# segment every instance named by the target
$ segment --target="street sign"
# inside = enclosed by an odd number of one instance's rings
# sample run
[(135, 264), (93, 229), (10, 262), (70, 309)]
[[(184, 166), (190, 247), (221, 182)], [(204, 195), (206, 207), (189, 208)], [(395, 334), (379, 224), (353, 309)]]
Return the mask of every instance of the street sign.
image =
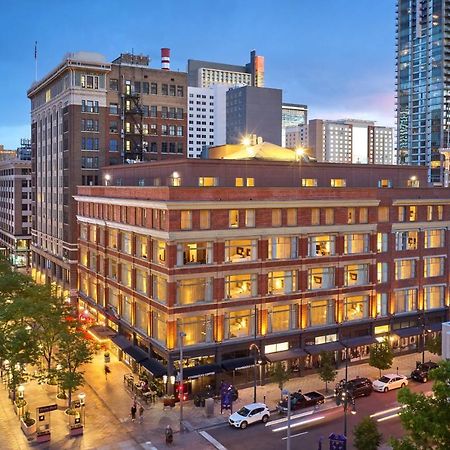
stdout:
[(58, 405), (56, 404), (51, 404), (53, 405), (49, 405), (41, 407), (38, 408), (38, 411), (40, 414), (50, 412), (58, 409)]

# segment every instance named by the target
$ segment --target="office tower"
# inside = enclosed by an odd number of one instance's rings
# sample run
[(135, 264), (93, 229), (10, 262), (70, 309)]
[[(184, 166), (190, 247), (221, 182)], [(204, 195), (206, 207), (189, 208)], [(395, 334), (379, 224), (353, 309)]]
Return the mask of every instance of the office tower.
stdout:
[[(302, 104), (284, 103), (282, 105), (282, 147), (288, 147), (286, 140), (286, 132), (287, 128), (291, 128), (290, 132), (295, 131), (292, 127), (300, 127), (308, 124), (307, 117), (307, 106)], [(301, 132), (301, 128), (298, 128), (297, 131)]]
[(65, 295), (75, 298), (77, 294), (77, 276), (76, 269), (78, 232), (75, 219), (76, 207), (73, 197), (77, 185), (97, 185), (103, 183), (98, 170), (100, 166), (172, 158), (184, 158), (186, 149), (186, 131), (187, 77), (186, 73), (170, 71), (168, 49), (162, 49), (162, 69), (149, 68), (150, 59), (145, 55), (123, 54), (110, 63), (100, 54), (83, 52), (66, 55), (61, 63), (40, 81), (33, 84), (27, 93), (31, 103), (32, 131), (32, 157), (34, 204), (33, 243), (33, 276), (40, 282), (55, 282)]
[(0, 253), (7, 258), (14, 267), (28, 267), (30, 263), (31, 217), (32, 210), (31, 177), (31, 163), (27, 149), (29, 142), (27, 139), (22, 139), (16, 154), (11, 153), (8, 158), (0, 159)]
[(308, 133), (308, 138), (311, 155), (319, 161), (350, 163), (387, 164), (393, 164), (393, 129), (389, 127), (376, 126), (375, 122), (371, 121), (350, 119), (344, 119), (335, 121), (318, 119), (314, 119), (309, 122)]
[(244, 66), (196, 60), (188, 60), (188, 85), (195, 87), (207, 87), (212, 84), (241, 85), (247, 85), (259, 87), (264, 87), (264, 57), (256, 55), (255, 49), (250, 54), (250, 62)]
[(226, 92), (226, 139), (227, 143), (232, 144), (240, 143), (244, 137), (250, 135), (262, 138), (266, 142), (281, 145), (281, 105), (282, 91), (279, 89), (265, 88), (261, 88), (250, 86), (237, 87)]
[(305, 148), (308, 147), (308, 124), (303, 125), (289, 126), (284, 129), (284, 143), (283, 147), (292, 148), (301, 147)]
[(202, 150), (209, 146), (221, 145), (226, 143), (226, 93), (230, 86), (219, 84), (213, 84), (206, 87), (194, 87), (188, 86), (188, 135), (187, 158), (196, 158), (200, 157)]
[(397, 131), (398, 161), (403, 164), (423, 165), (428, 167), (429, 181), (436, 183), (441, 182), (443, 173), (442, 159), (439, 149), (450, 146), (449, 99), (450, 80), (447, 65), (450, 48), (450, 35), (447, 28), (450, 15), (450, 0), (398, 0), (397, 5)]

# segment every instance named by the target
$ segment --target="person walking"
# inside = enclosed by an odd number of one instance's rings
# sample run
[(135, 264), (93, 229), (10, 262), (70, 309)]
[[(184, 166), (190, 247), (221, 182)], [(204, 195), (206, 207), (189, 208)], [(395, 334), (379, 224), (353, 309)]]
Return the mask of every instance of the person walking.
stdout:
[(143, 422), (143, 418), (144, 408), (142, 404), (140, 404), (138, 412), (139, 416), (139, 423), (142, 424)]
[(167, 425), (165, 432), (166, 444), (172, 444), (173, 442), (173, 431), (170, 425)]
[(105, 380), (109, 379), (108, 378), (108, 374), (112, 373), (111, 372), (111, 371), (108, 365), (105, 364), (104, 368), (105, 376)]
[(131, 408), (131, 419), (133, 423), (135, 421), (136, 415), (137, 410), (136, 403), (133, 403), (133, 404)]

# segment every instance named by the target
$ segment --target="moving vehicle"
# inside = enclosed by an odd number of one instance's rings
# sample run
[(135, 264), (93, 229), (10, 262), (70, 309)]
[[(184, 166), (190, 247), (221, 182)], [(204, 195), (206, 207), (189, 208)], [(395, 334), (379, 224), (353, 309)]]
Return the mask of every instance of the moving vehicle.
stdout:
[(431, 361), (422, 364), (418, 364), (417, 368), (411, 373), (411, 378), (417, 381), (425, 383), (428, 381), (429, 377), (429, 371), (438, 367), (438, 364), (435, 363)]
[(261, 422), (265, 423), (269, 420), (270, 412), (268, 408), (265, 404), (261, 403), (254, 403), (243, 406), (239, 411), (233, 413), (229, 418), (229, 424), (234, 427), (244, 429), (250, 424), (257, 422)]
[[(348, 380), (347, 385), (347, 389), (350, 394), (352, 398), (356, 398), (371, 395), (372, 391), (373, 391), (372, 382), (370, 379), (363, 377), (359, 377), (354, 379)], [(336, 385), (335, 392), (336, 396), (340, 395), (342, 391), (345, 387), (345, 380), (341, 380), (339, 384)]]
[(374, 390), (380, 392), (387, 392), (390, 390), (401, 388), (408, 385), (408, 381), (407, 377), (403, 375), (393, 374), (387, 374), (374, 381), (373, 381), (372, 385)]
[[(294, 411), (322, 404), (324, 403), (324, 396), (318, 392), (313, 391), (303, 394), (299, 391), (300, 392), (294, 392), (290, 394), (291, 400), (291, 411)], [(283, 414), (287, 414), (288, 410), (288, 397), (286, 396), (278, 403), (277, 407), (278, 411)]]

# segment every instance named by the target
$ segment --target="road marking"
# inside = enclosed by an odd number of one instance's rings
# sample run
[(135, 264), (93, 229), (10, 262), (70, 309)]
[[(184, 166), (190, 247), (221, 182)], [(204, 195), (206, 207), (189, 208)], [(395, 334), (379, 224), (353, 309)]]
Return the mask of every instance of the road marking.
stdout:
[(158, 450), (152, 443), (151, 441), (149, 441), (139, 444), (146, 450)]
[(399, 416), (399, 413), (395, 413), (397, 414), (394, 414), (384, 417), (377, 419), (377, 422), (382, 422)]
[[(294, 415), (291, 415), (291, 420), (292, 420), (310, 415), (314, 414), (315, 411), (308, 411), (306, 412)], [(266, 423), (265, 426), (271, 426), (275, 425), (279, 423), (285, 422), (289, 419), (286, 417), (283, 418), (274, 420)]]
[(370, 415), (371, 419), (372, 418), (378, 417), (391, 412), (398, 411), (403, 406), (396, 406), (398, 407), (391, 408), (386, 410), (380, 411), (376, 413)]
[[(311, 423), (316, 422), (325, 418), (325, 416), (320, 416), (313, 418), (303, 421), (291, 424), (290, 427), (293, 428)], [(285, 430), (289, 427), (286, 426), (281, 426), (283, 427), (276, 428), (271, 431), (273, 432), (283, 431)]]
[(208, 433), (205, 431), (199, 431), (199, 434), (203, 437), (215, 447), (216, 449), (221, 450), (227, 450), (225, 446), (224, 446), (212, 436)]
[[(301, 432), (303, 433), (299, 433), (294, 435), (289, 436), (292, 438), (300, 436), (306, 434), (308, 434), (308, 432)], [(282, 440), (284, 440), (288, 439), (287, 435), (286, 437), (283, 437)]]

